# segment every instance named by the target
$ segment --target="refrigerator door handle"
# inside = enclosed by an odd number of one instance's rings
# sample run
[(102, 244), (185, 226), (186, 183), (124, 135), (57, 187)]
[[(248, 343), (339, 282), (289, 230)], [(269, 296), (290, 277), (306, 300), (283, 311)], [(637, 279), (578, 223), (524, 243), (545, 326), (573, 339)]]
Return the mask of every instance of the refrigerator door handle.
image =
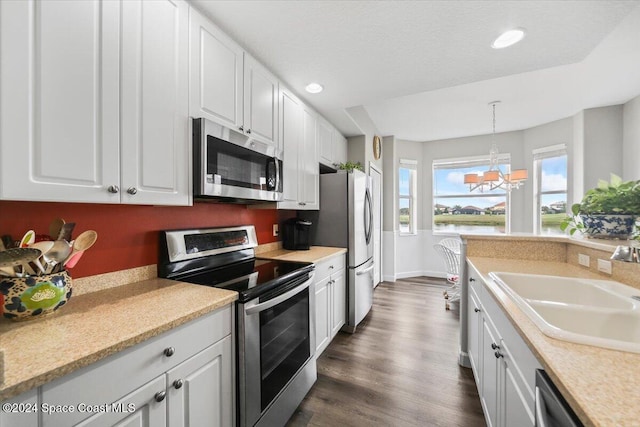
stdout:
[(370, 271), (373, 270), (375, 265), (372, 262), (372, 265), (363, 270), (357, 272), (356, 275), (359, 276), (365, 274)]
[[(369, 244), (371, 240), (373, 228), (373, 215), (371, 195), (367, 186), (365, 193), (366, 208), (364, 213), (365, 217), (364, 223), (365, 225), (365, 231), (366, 243)], [(368, 224), (366, 223), (368, 218)], [(366, 214), (368, 210), (368, 215)]]

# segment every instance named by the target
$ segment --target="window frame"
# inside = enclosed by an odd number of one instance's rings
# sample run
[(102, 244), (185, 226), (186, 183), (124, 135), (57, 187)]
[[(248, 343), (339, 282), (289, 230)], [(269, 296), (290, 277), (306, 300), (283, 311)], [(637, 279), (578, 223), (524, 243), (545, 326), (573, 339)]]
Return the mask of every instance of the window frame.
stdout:
[[(417, 219), (418, 197), (417, 191), (418, 171), (417, 169), (418, 161), (411, 159), (400, 159), (399, 162), (397, 175), (398, 177), (398, 187), (397, 198), (398, 206), (397, 213), (398, 217), (397, 221), (399, 236), (413, 236), (417, 235)], [(402, 231), (400, 227), (400, 200), (409, 200), (409, 231)], [(409, 170), (409, 194), (405, 195), (401, 194), (400, 187), (400, 172), (402, 169)]]
[[(533, 171), (534, 175), (533, 186), (533, 226), (534, 234), (541, 235), (542, 227), (541, 200), (543, 195), (566, 194), (566, 209), (569, 210), (570, 208), (568, 204), (569, 199), (568, 190), (568, 153), (566, 144), (557, 144), (532, 150), (533, 158)], [(567, 182), (564, 190), (559, 190), (541, 191), (542, 181), (542, 160), (553, 158), (567, 156)], [(566, 232), (560, 232), (549, 235), (566, 235)]]
[[(511, 233), (511, 192), (504, 190), (504, 194), (475, 192), (461, 195), (457, 194), (443, 195), (436, 194), (436, 183), (435, 176), (436, 170), (448, 169), (450, 170), (467, 168), (477, 166), (489, 169), (491, 163), (489, 154), (486, 155), (462, 157), (458, 158), (440, 159), (434, 159), (432, 163), (432, 184), (431, 211), (432, 218), (431, 225), (433, 235), (452, 235), (451, 231), (436, 230), (435, 223), (435, 211), (436, 199), (476, 197), (505, 197), (505, 229), (504, 233), (493, 233), (466, 231), (462, 234), (478, 234), (507, 235)], [(510, 173), (511, 167), (511, 157), (510, 153), (498, 153), (498, 165), (506, 165), (506, 173)]]

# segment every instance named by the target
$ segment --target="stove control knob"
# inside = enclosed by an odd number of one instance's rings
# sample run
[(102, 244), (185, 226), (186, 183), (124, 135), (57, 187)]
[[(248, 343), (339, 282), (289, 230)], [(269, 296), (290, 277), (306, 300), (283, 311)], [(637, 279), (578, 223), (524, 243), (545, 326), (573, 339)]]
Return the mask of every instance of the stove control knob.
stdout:
[(170, 357), (174, 355), (175, 353), (175, 348), (173, 347), (169, 347), (164, 350), (164, 354), (166, 357)]

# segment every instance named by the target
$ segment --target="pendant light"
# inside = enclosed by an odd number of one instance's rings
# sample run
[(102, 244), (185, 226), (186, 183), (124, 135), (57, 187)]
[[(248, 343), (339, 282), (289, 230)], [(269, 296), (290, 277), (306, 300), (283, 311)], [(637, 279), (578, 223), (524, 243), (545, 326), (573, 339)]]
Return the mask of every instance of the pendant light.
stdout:
[(493, 101), (489, 103), (493, 110), (493, 124), (492, 143), (489, 154), (490, 160), (490, 165), (489, 170), (485, 171), (482, 175), (476, 174), (464, 174), (464, 184), (468, 184), (470, 193), (478, 188), (482, 193), (487, 187), (489, 190), (502, 189), (509, 192), (513, 189), (518, 189), (525, 182), (528, 177), (528, 171), (525, 169), (517, 169), (508, 174), (504, 174), (499, 167), (499, 153), (495, 139), (496, 130), (496, 106), (501, 101)]

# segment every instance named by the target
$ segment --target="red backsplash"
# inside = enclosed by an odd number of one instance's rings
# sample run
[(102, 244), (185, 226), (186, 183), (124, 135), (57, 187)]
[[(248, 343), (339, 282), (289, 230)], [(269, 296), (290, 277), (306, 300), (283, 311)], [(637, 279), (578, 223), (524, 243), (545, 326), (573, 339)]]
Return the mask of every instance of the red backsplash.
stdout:
[(49, 225), (52, 219), (59, 217), (68, 222), (75, 222), (74, 236), (88, 229), (97, 231), (98, 239), (95, 245), (85, 253), (75, 268), (71, 270), (71, 275), (76, 278), (158, 263), (158, 231), (166, 229), (175, 229), (197, 227), (214, 227), (251, 224), (255, 225), (259, 244), (263, 244), (278, 241), (277, 237), (272, 237), (272, 225), (278, 223), (278, 211), (269, 209), (249, 209), (244, 205), (208, 203), (198, 203), (190, 207), (149, 206), (61, 203), (0, 201), (0, 235), (9, 234), (16, 240), (20, 239), (25, 232), (32, 229), (38, 234), (47, 234)]

